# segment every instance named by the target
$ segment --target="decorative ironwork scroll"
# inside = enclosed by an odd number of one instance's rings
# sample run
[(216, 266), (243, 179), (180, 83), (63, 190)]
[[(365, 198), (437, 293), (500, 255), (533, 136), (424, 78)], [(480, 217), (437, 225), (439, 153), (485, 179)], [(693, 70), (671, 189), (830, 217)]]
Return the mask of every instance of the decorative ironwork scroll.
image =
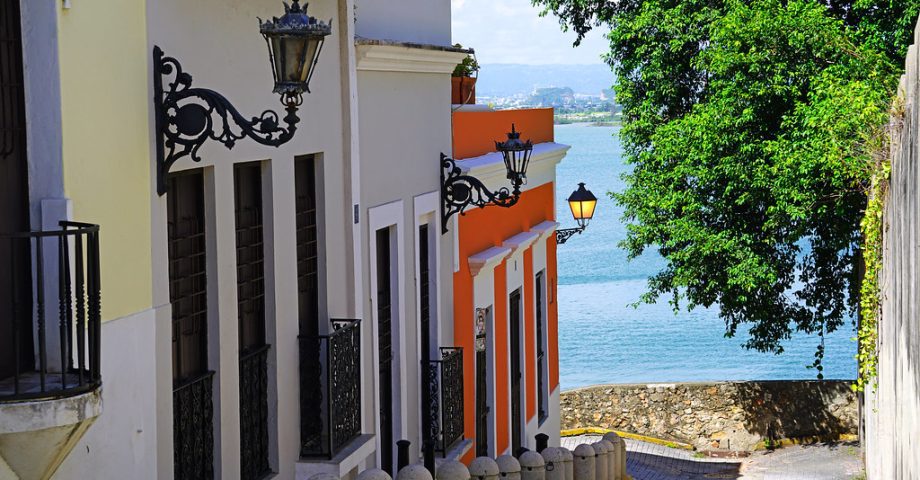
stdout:
[(431, 440), (435, 442), (437, 451), (446, 456), (448, 450), (463, 437), (464, 429), (463, 386), (463, 353), (462, 348), (456, 347), (450, 348), (440, 347), (441, 359), (430, 361), (426, 369), (427, 384), (429, 391), (430, 405), (428, 410), (431, 417), (431, 429), (427, 434)]
[(583, 232), (585, 228), (583, 227), (579, 227), (575, 228), (563, 229), (556, 230), (556, 240), (557, 244), (563, 244), (570, 238), (576, 234), (579, 234)]
[(503, 207), (511, 207), (519, 201), (521, 192), (519, 182), (512, 182), (513, 190), (503, 187), (493, 193), (482, 181), (470, 175), (464, 174), (455, 160), (441, 153), (441, 203), (442, 233), (446, 233), (449, 218), (455, 214), (463, 215), (465, 210), (471, 205), (483, 208), (489, 205), (495, 205)]
[(264, 477), (272, 471), (268, 461), (269, 455), (268, 418), (268, 383), (267, 360), (270, 345), (264, 345), (240, 357), (240, 385), (241, 475), (241, 479), (258, 479)]
[[(215, 91), (208, 89), (192, 87), (192, 76), (183, 70), (178, 60), (172, 57), (166, 57), (159, 46), (153, 48), (153, 71), (157, 166), (157, 193), (161, 196), (166, 193), (166, 177), (172, 165), (181, 158), (189, 157), (196, 162), (201, 160), (198, 151), (208, 139), (216, 140), (231, 150), (237, 141), (248, 137), (263, 145), (278, 147), (293, 138), (299, 119), (296, 113), (303, 100), (300, 93), (286, 93), (281, 97), (287, 114), (282, 118), (275, 111), (266, 110), (260, 115), (248, 119), (238, 112), (226, 97)], [(279, 125), (282, 119), (286, 126)], [(167, 85), (164, 91), (164, 79)]]
[(174, 478), (178, 480), (185, 479), (210, 479), (214, 477), (213, 466), (213, 416), (212, 393), (214, 371), (209, 371), (175, 388), (173, 393), (174, 417), (173, 431), (174, 435)]
[[(333, 330), (329, 335), (301, 338), (301, 379), (318, 382), (322, 385), (322, 391), (310, 398), (317, 403), (310, 405), (302, 405), (301, 410), (310, 409), (321, 412), (321, 425), (313, 421), (301, 424), (301, 456), (308, 457), (321, 456), (331, 458), (353, 439), (361, 434), (361, 395), (360, 372), (361, 353), (360, 338), (360, 320), (332, 320)], [(305, 348), (316, 348), (309, 343), (318, 342), (322, 357), (325, 361), (323, 365), (318, 365), (304, 356)]]

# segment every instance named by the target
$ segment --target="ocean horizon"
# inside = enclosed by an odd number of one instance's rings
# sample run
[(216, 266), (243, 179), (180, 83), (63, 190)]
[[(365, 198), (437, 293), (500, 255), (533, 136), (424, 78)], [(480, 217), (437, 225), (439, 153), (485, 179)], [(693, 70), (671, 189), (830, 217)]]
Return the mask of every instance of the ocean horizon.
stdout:
[[(743, 324), (735, 338), (725, 338), (725, 323), (719, 317), (717, 308), (674, 311), (667, 300), (632, 307), (646, 290), (646, 280), (666, 264), (654, 250), (630, 261), (618, 244), (627, 234), (621, 210), (606, 193), (624, 189), (620, 175), (630, 167), (622, 162), (622, 150), (616, 136), (619, 127), (571, 124), (555, 126), (555, 141), (572, 146), (567, 156), (557, 168), (556, 213), (561, 229), (575, 226), (565, 199), (582, 181), (599, 199), (595, 215), (585, 232), (570, 239), (558, 248), (558, 287), (560, 382), (563, 389), (599, 384), (745, 380), (816, 379), (817, 371), (809, 368), (820, 340), (816, 335), (796, 334), (784, 343), (785, 353), (778, 355), (743, 349), (747, 328)], [(854, 326), (849, 322), (825, 337), (824, 378), (854, 380), (856, 373)]]

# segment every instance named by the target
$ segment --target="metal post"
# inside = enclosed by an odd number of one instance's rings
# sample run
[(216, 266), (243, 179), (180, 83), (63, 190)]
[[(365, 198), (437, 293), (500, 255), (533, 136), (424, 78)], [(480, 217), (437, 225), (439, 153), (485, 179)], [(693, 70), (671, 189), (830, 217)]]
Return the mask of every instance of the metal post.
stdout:
[(544, 433), (540, 433), (535, 436), (536, 442), (536, 449), (537, 453), (541, 453), (547, 448), (548, 444), (549, 436)]
[(407, 440), (400, 440), (396, 442), (397, 446), (397, 473), (409, 464), (409, 449), (411, 442)]

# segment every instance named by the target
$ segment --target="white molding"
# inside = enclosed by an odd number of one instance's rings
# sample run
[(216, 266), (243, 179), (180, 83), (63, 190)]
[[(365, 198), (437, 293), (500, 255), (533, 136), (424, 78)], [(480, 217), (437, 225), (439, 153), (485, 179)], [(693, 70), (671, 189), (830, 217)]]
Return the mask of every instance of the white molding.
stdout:
[(539, 236), (538, 242), (544, 241), (553, 233), (557, 230), (561, 223), (554, 221), (548, 220), (536, 225), (531, 228), (530, 231), (538, 234)]
[(512, 248), (512, 254), (516, 254), (525, 250), (531, 246), (541, 235), (538, 233), (530, 231), (525, 231), (508, 238), (503, 241), (502, 246), (508, 248)]
[(461, 52), (404, 46), (405, 45), (356, 44), (357, 71), (376, 71), (422, 73), (450, 74), (459, 62), (467, 57), (467, 53)]
[(484, 271), (490, 272), (502, 261), (513, 253), (513, 249), (508, 247), (490, 247), (490, 248), (472, 255), (468, 258), (471, 274), (474, 278)]
[[(407, 369), (406, 306), (406, 297), (405, 286), (406, 282), (404, 228), (404, 204), (402, 199), (389, 203), (369, 208), (367, 216), (368, 232), (368, 253), (369, 263), (367, 271), (370, 278), (370, 296), (372, 324), (371, 344), (373, 365), (379, 365), (379, 353), (377, 344), (379, 320), (377, 316), (377, 251), (376, 232), (382, 228), (395, 227), (390, 233), (391, 252), (395, 251), (390, 260), (391, 270), (395, 266), (395, 272), (391, 273), (391, 286), (397, 286), (391, 293), (391, 329), (392, 347), (394, 351), (391, 379), (397, 387), (392, 388), (393, 425), (392, 430), (394, 440), (404, 438), (408, 434), (407, 419)], [(380, 418), (379, 411), (380, 397), (379, 375), (374, 382), (374, 426), (377, 457), (377, 466), (381, 465), (381, 437), (379, 433)]]
[[(556, 167), (565, 157), (571, 146), (552, 142), (535, 144), (527, 172), (527, 182), (520, 187), (524, 192), (541, 186), (547, 183), (556, 181)], [(462, 173), (476, 177), (492, 190), (508, 186), (507, 174), (502, 155), (497, 152), (491, 152), (480, 156), (457, 160), (456, 165), (461, 169)]]
[[(414, 228), (411, 236), (413, 240), (413, 262), (415, 289), (415, 326), (417, 334), (415, 339), (416, 351), (415, 368), (417, 391), (421, 391), (427, 381), (424, 377), (424, 373), (421, 362), (424, 354), (421, 347), (423, 335), (429, 334), (429, 354), (431, 359), (437, 359), (438, 348), (441, 344), (441, 306), (440, 283), (440, 240), (438, 206), (440, 191), (433, 191), (413, 197)], [(428, 225), (428, 241), (429, 291), (429, 332), (424, 332), (421, 328), (421, 306), (420, 297), (421, 287), (420, 264), (420, 245), (422, 240), (419, 236), (419, 230), (422, 225)], [(420, 444), (424, 436), (423, 429), (422, 408), (416, 408), (415, 416), (418, 424), (416, 443)]]

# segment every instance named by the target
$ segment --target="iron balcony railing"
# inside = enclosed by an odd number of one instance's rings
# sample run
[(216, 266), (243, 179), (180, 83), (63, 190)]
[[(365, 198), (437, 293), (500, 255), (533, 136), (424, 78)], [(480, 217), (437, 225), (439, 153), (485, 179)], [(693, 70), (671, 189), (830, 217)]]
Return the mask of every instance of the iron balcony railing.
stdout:
[(212, 479), (214, 475), (213, 466), (214, 462), (213, 413), (213, 371), (206, 371), (185, 380), (173, 387), (173, 399), (174, 480), (192, 479)]
[(436, 446), (436, 450), (444, 456), (459, 441), (463, 438), (464, 429), (463, 382), (463, 352), (461, 347), (440, 347), (441, 359), (430, 361), (427, 370), (430, 403), (429, 412), (433, 431), (429, 433)]
[(327, 335), (300, 337), (301, 411), (301, 457), (333, 457), (346, 445), (361, 434), (361, 397), (360, 364), (361, 359), (360, 320), (348, 320), (332, 319), (333, 331)]
[(99, 225), (73, 222), (60, 222), (61, 230), (0, 234), (0, 314), (0, 401), (16, 401), (46, 398), (59, 398), (89, 392), (101, 386), (100, 363), (100, 336), (101, 302), (99, 242)]

